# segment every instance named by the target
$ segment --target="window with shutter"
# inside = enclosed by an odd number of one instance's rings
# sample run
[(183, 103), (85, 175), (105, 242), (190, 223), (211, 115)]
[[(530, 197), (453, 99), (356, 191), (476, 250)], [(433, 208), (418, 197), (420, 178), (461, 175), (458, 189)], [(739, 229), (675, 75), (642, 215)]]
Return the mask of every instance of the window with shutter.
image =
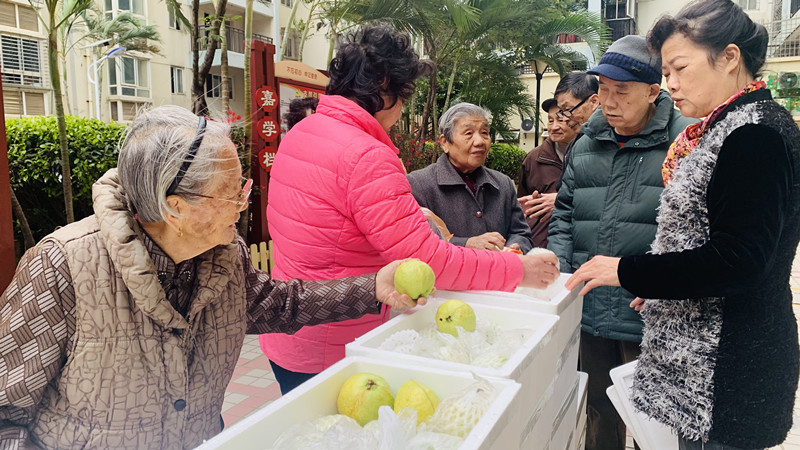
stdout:
[(18, 16), (19, 20), (19, 28), (26, 30), (33, 31), (39, 31), (38, 25), (39, 23), (38, 18), (34, 9), (21, 5), (17, 5)]
[(2, 53), (2, 78), (4, 83), (30, 86), (43, 87), (43, 77), (40, 57), (40, 42), (36, 40), (7, 35), (0, 35), (0, 53)]
[(15, 90), (3, 89), (3, 99), (4, 111), (6, 115), (23, 115), (22, 98), (22, 93)]
[(0, 25), (11, 27), (16, 27), (16, 19), (15, 4), (7, 2), (0, 2)]

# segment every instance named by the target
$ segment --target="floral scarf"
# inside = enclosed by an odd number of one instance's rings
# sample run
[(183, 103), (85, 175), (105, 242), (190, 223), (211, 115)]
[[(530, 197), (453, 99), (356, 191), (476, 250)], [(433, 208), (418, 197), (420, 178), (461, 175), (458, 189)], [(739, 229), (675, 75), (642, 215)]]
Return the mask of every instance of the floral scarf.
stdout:
[(676, 169), (681, 159), (689, 155), (696, 146), (703, 135), (725, 109), (734, 101), (740, 97), (760, 89), (766, 88), (766, 83), (763, 81), (754, 81), (746, 86), (746, 87), (715, 108), (706, 118), (699, 122), (688, 126), (675, 140), (670, 147), (662, 167), (662, 176), (665, 186), (669, 184)]

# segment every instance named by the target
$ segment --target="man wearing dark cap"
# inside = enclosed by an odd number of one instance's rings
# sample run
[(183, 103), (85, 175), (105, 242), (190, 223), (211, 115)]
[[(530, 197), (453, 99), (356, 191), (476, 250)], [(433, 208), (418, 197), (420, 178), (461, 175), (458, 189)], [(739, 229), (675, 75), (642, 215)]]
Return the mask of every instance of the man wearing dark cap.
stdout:
[[(562, 179), (549, 228), (548, 247), (559, 256), (562, 271), (572, 272), (594, 255), (624, 256), (647, 253), (656, 233), (656, 211), (663, 186), (661, 168), (670, 144), (679, 133), (693, 121), (680, 115), (668, 94), (661, 90), (661, 59), (649, 54), (643, 36), (626, 36), (612, 44), (596, 66), (587, 73), (599, 76), (599, 108), (582, 127), (584, 135), (575, 142)], [(625, 449), (625, 426), (604, 392), (611, 383), (608, 370), (637, 358), (642, 334), (642, 322), (638, 312), (628, 306), (634, 296), (621, 288), (596, 288), (584, 297), (580, 351), (580, 369), (589, 374), (587, 405), (588, 412), (586, 450), (621, 450)]]

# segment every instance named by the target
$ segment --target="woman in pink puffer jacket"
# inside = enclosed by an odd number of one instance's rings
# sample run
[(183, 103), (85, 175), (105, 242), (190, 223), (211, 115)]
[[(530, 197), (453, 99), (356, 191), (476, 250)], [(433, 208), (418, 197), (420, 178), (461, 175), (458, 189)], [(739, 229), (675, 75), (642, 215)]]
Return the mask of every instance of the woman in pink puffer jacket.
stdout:
[[(314, 114), (300, 121), (283, 140), (271, 171), (267, 212), (270, 232), (274, 245), (274, 278), (320, 280), (374, 272), (392, 260), (413, 257), (429, 263), (436, 274), (436, 287), (456, 290), (483, 289), (511, 291), (520, 284), (542, 288), (554, 281), (558, 273), (552, 255), (520, 256), (513, 253), (483, 251), (454, 246), (440, 239), (433, 233), (412, 194), (403, 166), (386, 131), (401, 117), (403, 101), (413, 93), (415, 82), (428, 68), (414, 52), (407, 37), (382, 24), (364, 27), (351, 35), (348, 42), (340, 47), (330, 66), (330, 83)], [(389, 311), (385, 307), (381, 314), (332, 324), (306, 327), (293, 335), (260, 335), (260, 342), (284, 394), (345, 356), (345, 344), (386, 321)]]

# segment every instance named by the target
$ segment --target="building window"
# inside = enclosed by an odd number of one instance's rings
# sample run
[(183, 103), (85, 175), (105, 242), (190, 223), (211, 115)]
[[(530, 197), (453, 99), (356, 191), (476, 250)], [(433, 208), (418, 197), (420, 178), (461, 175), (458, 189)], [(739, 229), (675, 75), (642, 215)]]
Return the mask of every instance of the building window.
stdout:
[(112, 120), (117, 121), (132, 121), (140, 108), (145, 107), (148, 103), (123, 101), (110, 101), (110, 115)]
[(173, 29), (180, 30), (180, 23), (177, 18), (177, 16), (172, 10), (168, 10), (168, 14), (169, 28)]
[(43, 87), (42, 65), (40, 62), (40, 44), (37, 40), (6, 35), (0, 35), (0, 50), (2, 61), (2, 82), (5, 84), (28, 86)]
[(115, 58), (108, 64), (109, 80), (109, 94), (142, 97), (150, 97), (149, 80), (148, 61), (125, 56)]
[(38, 25), (38, 18), (34, 9), (27, 6), (9, 2), (0, 2), (0, 25), (37, 32), (39, 30)]
[(122, 12), (129, 12), (136, 15), (144, 16), (144, 0), (104, 0), (104, 7), (105, 15), (107, 18), (111, 18)]
[[(282, 49), (283, 55), (286, 59), (298, 60), (299, 48), (300, 34), (296, 30), (292, 29), (288, 34), (287, 39), (285, 43), (283, 43), (284, 48)], [(282, 39), (286, 29), (282, 27), (281, 32), (281, 39)]]
[(41, 116), (47, 114), (45, 96), (45, 92), (30, 92), (12, 88), (4, 87), (3, 92), (3, 102), (5, 115), (10, 115), (20, 116), (24, 115), (33, 116)]
[(170, 67), (171, 79), (171, 92), (174, 94), (184, 94), (183, 83), (183, 69), (176, 67)]
[(281, 4), (288, 7), (292, 7), (293, 5), (294, 0), (281, 0)]
[[(218, 75), (209, 74), (206, 78), (206, 97), (217, 98), (221, 97), (222, 77)], [(233, 86), (232, 79), (229, 77), (227, 78), (229, 90), (229, 99), (233, 100)]]
[(744, 10), (757, 10), (759, 9), (758, 0), (737, 0), (736, 3)]

